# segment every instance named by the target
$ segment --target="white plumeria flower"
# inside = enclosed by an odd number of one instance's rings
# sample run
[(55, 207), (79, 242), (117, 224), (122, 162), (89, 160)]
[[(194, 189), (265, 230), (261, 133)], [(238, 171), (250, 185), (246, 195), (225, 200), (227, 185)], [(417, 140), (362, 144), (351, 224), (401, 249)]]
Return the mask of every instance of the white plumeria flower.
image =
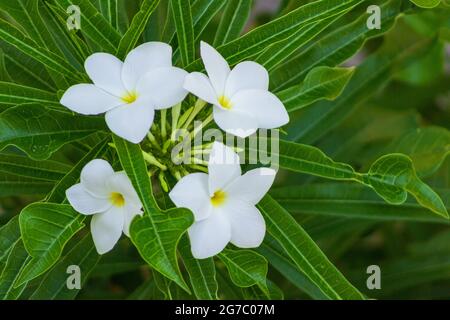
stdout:
[(61, 100), (61, 104), (78, 113), (86, 115), (96, 115), (106, 112), (106, 122), (111, 131), (123, 138), (133, 143), (139, 143), (144, 139), (153, 122), (155, 110), (168, 108), (181, 102), (186, 96), (188, 92), (182, 87), (187, 71), (172, 66), (172, 49), (169, 45), (159, 42), (149, 42), (141, 45), (131, 51), (123, 62), (111, 54), (103, 53), (96, 53), (87, 58), (85, 62), (85, 69), (94, 84), (78, 84), (71, 87), (65, 92)]
[(283, 104), (275, 95), (268, 91), (269, 87), (269, 76), (267, 70), (257, 62), (247, 61), (238, 64), (232, 71), (227, 62), (216, 50), (206, 43), (201, 42), (201, 55), (208, 77), (201, 73), (195, 72), (188, 75), (184, 83), (184, 88), (204, 101), (214, 105), (214, 119), (218, 126), (225, 131), (240, 137), (244, 138), (256, 132), (258, 128), (269, 129), (280, 127), (289, 122), (289, 116)]
[(129, 228), (133, 218), (137, 215), (142, 215), (142, 204), (127, 175), (123, 172), (115, 172), (108, 162), (100, 159), (95, 159), (88, 163), (83, 169), (81, 173), (80, 182), (66, 190), (66, 195), (69, 202), (76, 211), (85, 215), (93, 215), (90, 226), (94, 243), (98, 253), (103, 254), (111, 250), (115, 245), (123, 232), (125, 235), (129, 236)]
[(182, 178), (175, 186), (169, 195), (177, 207), (184, 207), (189, 209), (194, 213), (195, 223), (188, 229), (193, 257), (199, 259), (208, 258), (221, 252), (229, 242), (240, 248), (251, 248), (258, 247), (264, 239), (266, 228), (264, 219), (260, 212), (255, 206), (269, 190), (274, 180), (276, 174), (275, 170), (267, 168), (254, 169), (242, 175), (238, 155), (230, 148), (221, 143), (215, 142), (211, 152), (208, 167), (209, 174), (203, 173), (192, 173)]

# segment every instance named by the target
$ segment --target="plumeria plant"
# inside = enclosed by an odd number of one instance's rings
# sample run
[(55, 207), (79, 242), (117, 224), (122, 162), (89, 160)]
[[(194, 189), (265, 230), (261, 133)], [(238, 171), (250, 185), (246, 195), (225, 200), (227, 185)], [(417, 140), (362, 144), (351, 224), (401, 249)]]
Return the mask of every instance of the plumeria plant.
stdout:
[[(449, 298), (448, 263), (450, 232), (448, 228), (449, 178), (449, 75), (445, 57), (450, 31), (450, 10), (446, 1), (372, 0), (19, 0), (0, 3), (0, 299), (126, 298), (131, 299), (357, 299), (380, 298)], [(382, 273), (371, 278), (371, 269)]]

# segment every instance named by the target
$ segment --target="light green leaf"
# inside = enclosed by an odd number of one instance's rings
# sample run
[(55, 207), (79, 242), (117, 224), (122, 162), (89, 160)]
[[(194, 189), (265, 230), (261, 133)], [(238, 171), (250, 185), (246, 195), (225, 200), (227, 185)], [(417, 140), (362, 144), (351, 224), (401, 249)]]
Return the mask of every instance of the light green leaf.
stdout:
[(260, 203), (259, 207), (264, 216), (267, 226), (267, 232), (274, 237), (300, 270), (330, 299), (364, 299), (364, 296), (351, 284), (347, 280), (333, 264), (328, 259), (316, 244), (295, 220), (274, 200), (269, 196), (266, 195)]
[(341, 94), (354, 72), (354, 68), (341, 68), (317, 67), (310, 71), (302, 84), (289, 88), (278, 93), (278, 97), (282, 100), (288, 112), (292, 112), (307, 106), (321, 99), (334, 100)]
[(0, 82), (0, 103), (6, 105), (16, 105), (26, 103), (40, 103), (48, 105), (60, 105), (55, 93), (39, 89), (9, 82)]
[(236, 250), (224, 249), (218, 256), (225, 265), (234, 284), (240, 287), (249, 287), (255, 285), (259, 287), (268, 297), (269, 295), (266, 281), (268, 269), (268, 265), (265, 258), (252, 250)]
[(431, 210), (435, 213), (444, 217), (448, 218), (449, 216), (445, 207), (440, 197), (426, 184), (421, 181), (417, 176), (411, 159), (404, 155), (400, 154), (390, 154), (382, 157), (374, 163), (367, 174), (362, 176), (362, 181), (368, 184), (383, 198), (388, 202), (394, 204), (402, 204), (407, 200), (408, 192), (413, 195), (419, 204)]
[(188, 65), (195, 59), (195, 55), (194, 32), (193, 21), (191, 9), (190, 0), (171, 0), (171, 5), (173, 16), (175, 22), (177, 33), (178, 40), (178, 44), (180, 49), (181, 59), (184, 67)]
[(387, 149), (391, 151), (406, 154), (412, 159), (418, 175), (422, 177), (426, 177), (431, 175), (436, 172), (450, 153), (450, 133), (446, 128), (432, 127), (421, 128), (407, 133), (392, 143)]
[(442, 0), (409, 0), (418, 6), (424, 8), (433, 8), (439, 5), (441, 1)]
[(189, 241), (185, 235), (180, 242), (179, 251), (184, 263), (187, 272), (188, 272), (192, 288), (197, 299), (202, 300), (214, 300), (218, 299), (217, 295), (218, 287), (216, 276), (216, 272), (213, 258), (203, 259), (200, 260), (193, 257), (191, 251)]
[(19, 219), (22, 238), (26, 249), (32, 258), (23, 269), (17, 282), (19, 286), (37, 277), (46, 271), (59, 259), (66, 244), (76, 233), (84, 227), (83, 221), (85, 217), (74, 210), (70, 205), (66, 205), (46, 203), (33, 203), (22, 210)]
[(79, 266), (81, 273), (81, 287), (83, 288), (86, 281), (94, 268), (100, 260), (100, 257), (97, 253), (91, 236), (89, 233), (79, 241), (44, 277), (38, 287), (31, 296), (29, 300), (65, 300), (74, 299), (80, 290), (76, 289), (68, 289), (67, 284), (68, 278), (71, 274), (67, 272), (69, 266)]
[(251, 7), (252, 9), (253, 0), (227, 0), (227, 6), (222, 17), (218, 28), (216, 34), (214, 42), (214, 46), (216, 47), (232, 41), (239, 37), (250, 15)]
[(150, 17), (160, 2), (160, 0), (144, 0), (141, 5), (139, 12), (134, 16), (129, 28), (120, 41), (116, 56), (117, 56), (121, 59), (125, 58), (126, 54), (130, 52), (136, 45), (140, 38)]
[(152, 193), (152, 188), (144, 159), (139, 145), (132, 144), (114, 135), (114, 142), (123, 168), (129, 177), (143, 204), (144, 210), (144, 216), (135, 218), (130, 227), (130, 232), (132, 241), (145, 261), (152, 267), (165, 276), (179, 285), (188, 292), (189, 290), (181, 274), (177, 261), (176, 253), (177, 245), (181, 237), (194, 220), (189, 210), (182, 208), (176, 208), (165, 211), (161, 211), (157, 205)]
[(26, 104), (8, 109), (0, 114), (0, 150), (9, 145), (14, 145), (26, 152), (28, 156), (34, 159), (46, 159), (54, 152), (67, 143), (84, 138), (93, 133), (103, 130), (105, 126), (104, 121), (101, 117), (90, 117), (76, 116), (64, 111), (51, 110), (37, 104)]

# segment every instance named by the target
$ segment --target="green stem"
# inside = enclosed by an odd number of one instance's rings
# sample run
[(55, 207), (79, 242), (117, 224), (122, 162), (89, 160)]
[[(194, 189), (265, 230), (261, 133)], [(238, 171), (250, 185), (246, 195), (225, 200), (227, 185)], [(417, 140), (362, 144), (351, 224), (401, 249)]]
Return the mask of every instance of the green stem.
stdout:
[(154, 135), (149, 131), (147, 134), (147, 137), (149, 141), (150, 141), (153, 146), (159, 150), (161, 150), (161, 148), (158, 143)]
[(172, 129), (171, 138), (173, 137), (175, 132), (178, 127), (178, 122), (180, 115), (181, 107), (181, 103), (179, 103), (171, 109), (171, 117)]
[(166, 139), (167, 134), (166, 125), (166, 121), (167, 111), (168, 110), (164, 109), (162, 110), (161, 111), (161, 136), (164, 142), (165, 138)]
[(185, 129), (187, 129), (191, 123), (195, 118), (197, 115), (203, 108), (206, 104), (206, 102), (200, 99), (198, 99), (194, 107), (194, 108), (189, 116), (189, 117), (182, 127)]
[(187, 166), (195, 170), (201, 171), (205, 173), (208, 173), (208, 171), (207, 167), (201, 165), (191, 164)]
[(163, 164), (158, 161), (154, 156), (146, 152), (142, 151), (143, 156), (145, 161), (150, 164), (154, 165), (161, 169), (162, 171), (166, 171), (167, 169), (167, 167)]

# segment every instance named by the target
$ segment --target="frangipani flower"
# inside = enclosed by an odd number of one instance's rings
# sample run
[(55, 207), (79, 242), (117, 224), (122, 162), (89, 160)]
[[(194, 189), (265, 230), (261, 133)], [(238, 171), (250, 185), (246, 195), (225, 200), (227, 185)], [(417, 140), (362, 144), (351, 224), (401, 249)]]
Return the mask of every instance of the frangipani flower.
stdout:
[(137, 47), (130, 52), (123, 63), (113, 55), (105, 53), (96, 53), (87, 58), (85, 62), (85, 69), (94, 84), (78, 84), (71, 87), (65, 92), (60, 103), (73, 111), (86, 115), (96, 115), (106, 112), (106, 122), (111, 131), (123, 138), (133, 143), (139, 143), (145, 137), (153, 122), (155, 110), (168, 108), (181, 102), (186, 96), (188, 92), (182, 87), (187, 71), (172, 66), (172, 49), (169, 45), (159, 42), (148, 42)]
[(69, 202), (76, 211), (85, 215), (93, 215), (91, 221), (91, 231), (94, 243), (99, 254), (104, 254), (112, 249), (119, 239), (122, 232), (129, 237), (129, 228), (133, 218), (137, 215), (142, 215), (142, 204), (127, 175), (123, 172), (115, 172), (107, 161), (96, 159), (88, 163), (83, 169), (81, 173), (80, 182), (66, 190), (66, 195)]
[(283, 104), (275, 95), (268, 91), (269, 85), (269, 76), (267, 71), (264, 67), (257, 63), (249, 61), (241, 62), (231, 71), (227, 62), (216, 50), (206, 43), (201, 42), (201, 56), (209, 77), (196, 71), (188, 75), (184, 83), (184, 88), (204, 101), (214, 105), (214, 119), (218, 126), (225, 131), (243, 138), (255, 133), (258, 128), (271, 129), (285, 125), (289, 120), (288, 114)]
[(251, 248), (258, 247), (264, 239), (266, 227), (264, 219), (255, 205), (260, 201), (270, 188), (274, 180), (276, 174), (275, 170), (267, 168), (254, 169), (242, 175), (238, 155), (221, 143), (214, 142), (208, 165), (208, 173), (192, 173), (182, 178), (175, 186), (169, 195), (177, 207), (184, 207), (189, 209), (194, 213), (195, 223), (188, 229), (193, 256), (198, 259), (208, 258), (221, 252), (229, 242), (240, 248)]

